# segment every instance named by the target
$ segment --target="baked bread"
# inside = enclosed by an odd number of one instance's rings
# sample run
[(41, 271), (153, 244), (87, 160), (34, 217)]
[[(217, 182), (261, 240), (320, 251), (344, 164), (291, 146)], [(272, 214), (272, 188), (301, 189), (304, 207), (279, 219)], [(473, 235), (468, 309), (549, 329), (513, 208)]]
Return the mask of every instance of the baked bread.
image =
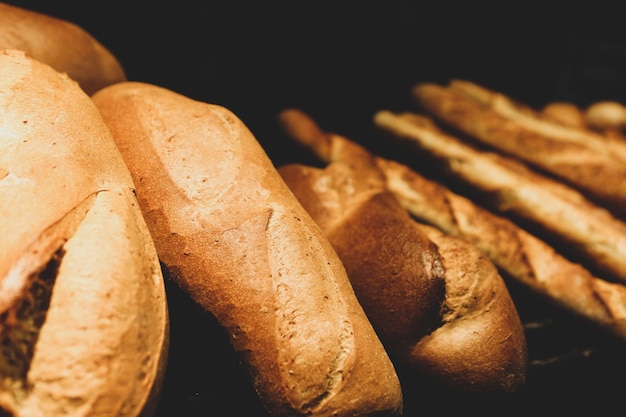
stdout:
[(31, 10), (5, 3), (0, 3), (0, 49), (17, 49), (25, 51), (27, 55), (49, 65), (58, 71), (66, 73), (79, 84), (88, 95), (107, 85), (126, 80), (126, 74), (120, 62), (109, 49), (82, 28), (71, 22)]
[(602, 132), (611, 131), (616, 131), (622, 133), (626, 132), (626, 107), (624, 104), (614, 101), (598, 101), (590, 105), (584, 110), (583, 115), (586, 124), (592, 128)]
[(408, 112), (398, 114), (382, 109), (374, 115), (374, 122), (389, 138), (412, 148), (415, 152), (429, 154), (451, 176), (467, 185), (477, 193), (487, 195), (483, 202), (502, 214), (512, 214), (515, 218), (542, 230), (554, 245), (565, 243), (571, 250), (572, 254), (594, 271), (600, 271), (606, 279), (626, 282), (626, 224), (604, 208), (593, 203), (574, 189), (530, 169), (525, 165), (501, 155), (480, 150), (444, 131), (427, 116)]
[(575, 104), (570, 102), (557, 101), (553, 102), (549, 102), (541, 109), (539, 114), (548, 121), (565, 126), (580, 129), (589, 129), (589, 127), (583, 110)]
[(23, 51), (0, 51), (0, 105), (3, 109), (0, 139), (0, 293), (0, 414), (14, 416), (148, 416), (154, 414), (167, 358), (169, 327), (164, 281), (155, 248), (134, 194), (132, 178), (109, 132), (93, 102), (70, 78), (25, 55)]
[(412, 89), (413, 96), (422, 109), (446, 125), (485, 145), (519, 159), (565, 182), (596, 201), (621, 215), (626, 215), (626, 168), (626, 142), (591, 132), (557, 124), (538, 117), (525, 106), (504, 95), (463, 80), (453, 80), (449, 86), (441, 86), (431, 83), (420, 83)]
[(416, 222), (387, 189), (384, 175), (377, 166), (375, 157), (355, 143), (339, 135), (322, 131), (306, 114), (290, 108), (280, 114), (281, 124), (294, 140), (309, 147), (327, 164), (323, 169), (294, 163), (280, 167), (279, 171), (296, 196), (326, 234), (345, 266), (357, 296), (385, 345), (397, 364), (445, 388), (460, 392), (500, 393), (517, 391), (525, 382), (527, 359), (526, 340), (519, 316), (503, 280), (495, 267), (482, 252), (464, 239), (447, 235), (430, 226)]
[(402, 394), (395, 368), (356, 297), (340, 260), (325, 236), (288, 188), (254, 136), (237, 116), (222, 106), (196, 101), (170, 90), (146, 83), (126, 82), (106, 87), (93, 96), (123, 155), (137, 185), (137, 196), (154, 238), (160, 258), (167, 267), (174, 281), (225, 328), (235, 349), (250, 372), (253, 385), (271, 416), (394, 416), (402, 413)]
[(448, 234), (465, 238), (486, 254), (498, 268), (510, 278), (554, 305), (620, 339), (626, 340), (626, 286), (597, 277), (579, 263), (570, 261), (545, 242), (505, 217), (495, 214), (464, 196), (456, 193), (441, 183), (427, 178), (402, 163), (378, 157), (376, 162), (385, 175), (388, 188), (412, 216), (420, 221), (434, 226)]

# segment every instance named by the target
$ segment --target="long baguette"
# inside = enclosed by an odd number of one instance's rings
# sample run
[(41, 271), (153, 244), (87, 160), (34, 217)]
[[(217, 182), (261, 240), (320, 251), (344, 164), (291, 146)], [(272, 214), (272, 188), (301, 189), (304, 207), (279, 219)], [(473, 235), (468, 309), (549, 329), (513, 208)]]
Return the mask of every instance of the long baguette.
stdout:
[(154, 245), (133, 192), (133, 182), (111, 135), (90, 98), (68, 77), (18, 51), (0, 51), (0, 105), (2, 109), (0, 139), (0, 341), (0, 414), (14, 416), (149, 416), (155, 413), (167, 359), (169, 326), (163, 277)]
[[(526, 130), (531, 134), (537, 134), (544, 139), (539, 139), (537, 143), (578, 143), (588, 148), (591, 152), (612, 157), (619, 161), (626, 162), (626, 143), (610, 136), (604, 135), (599, 131), (590, 129), (594, 124), (593, 115), (599, 109), (611, 110), (605, 107), (608, 103), (600, 103), (587, 109), (582, 113), (583, 119), (578, 121), (578, 126), (556, 123), (545, 115), (545, 110), (537, 111), (530, 107), (503, 94), (465, 80), (454, 79), (449, 84), (450, 89), (461, 91), (473, 99), (493, 110), (495, 114), (499, 115), (510, 121), (519, 125), (521, 131)], [(540, 150), (549, 156), (554, 151), (550, 149)], [(577, 115), (570, 105), (570, 115), (573, 119)], [(420, 86), (416, 86), (414, 91), (417, 95)], [(612, 162), (607, 161), (607, 166), (612, 166)], [(608, 108), (613, 106), (609, 103)], [(586, 157), (592, 154), (585, 154)]]
[(299, 110), (289, 109), (280, 113), (281, 125), (294, 140), (314, 150), (327, 165), (322, 169), (293, 163), (280, 167), (279, 171), (298, 199), (320, 225), (337, 251), (346, 268), (356, 293), (385, 345), (399, 364), (449, 389), (476, 392), (509, 392), (518, 390), (524, 384), (527, 361), (526, 341), (521, 322), (504, 282), (493, 264), (474, 246), (462, 238), (446, 235), (433, 228), (413, 220), (387, 187), (385, 177), (377, 166), (375, 157), (345, 137), (320, 130), (313, 120)]
[(534, 112), (525, 111), (524, 106), (513, 102), (507, 97), (468, 82), (456, 80), (448, 86), (441, 86), (431, 83), (422, 83), (415, 86), (412, 92), (419, 105), (447, 125), (493, 148), (514, 156), (561, 179), (585, 194), (622, 215), (626, 202), (626, 142), (590, 132), (561, 125), (536, 117)]
[(230, 336), (233, 346), (249, 369), (254, 387), (272, 416), (394, 416), (402, 413), (402, 392), (393, 364), (357, 299), (340, 260), (325, 236), (288, 188), (253, 135), (235, 114), (221, 106), (196, 101), (167, 89), (145, 83), (125, 82), (104, 88), (92, 97), (112, 132), (137, 185), (137, 195), (162, 260), (177, 283), (203, 308), (214, 315)]
[(626, 340), (626, 287), (619, 283), (611, 283), (594, 275), (580, 264), (572, 262), (557, 252), (554, 248), (509, 220), (486, 209), (464, 196), (455, 193), (440, 183), (426, 178), (404, 164), (389, 159), (377, 158), (378, 164), (385, 174), (389, 191), (393, 192), (406, 210), (419, 220), (435, 226), (446, 233), (463, 237), (476, 245), (508, 276), (555, 305), (621, 339)]
[(92, 35), (82, 28), (71, 22), (31, 10), (5, 3), (0, 3), (0, 49), (17, 49), (22, 50), (31, 57), (49, 65), (58, 71), (66, 73), (79, 84), (88, 95), (107, 85), (126, 80), (126, 73), (116, 56)]
[(503, 156), (478, 150), (445, 132), (427, 117), (414, 113), (397, 114), (382, 109), (374, 117), (374, 124), (387, 133), (391, 139), (396, 139), (410, 146), (415, 150), (425, 152), (435, 158), (458, 179), (489, 194), (495, 210), (512, 213), (543, 228), (553, 236), (568, 243), (587, 265), (604, 273), (608, 279), (626, 282), (626, 224), (601, 207), (594, 204), (572, 188), (532, 171), (525, 166)]

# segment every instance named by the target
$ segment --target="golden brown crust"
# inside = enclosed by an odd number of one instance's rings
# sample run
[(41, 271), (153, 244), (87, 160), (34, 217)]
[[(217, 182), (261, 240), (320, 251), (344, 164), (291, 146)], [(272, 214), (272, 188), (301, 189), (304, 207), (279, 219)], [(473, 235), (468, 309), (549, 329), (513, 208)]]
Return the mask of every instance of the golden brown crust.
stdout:
[(174, 280), (199, 304), (214, 315), (229, 333), (232, 343), (250, 370), (255, 388), (269, 411), (275, 416), (398, 415), (402, 409), (402, 396), (397, 375), (388, 356), (356, 298), (340, 261), (328, 241), (288, 188), (251, 132), (232, 112), (220, 106), (201, 102), (150, 84), (127, 82), (108, 87), (92, 96), (112, 132), (137, 184), (137, 194), (162, 260), (168, 267)]
[(550, 122), (556, 123), (561, 125), (579, 129), (588, 129), (587, 121), (585, 119), (584, 111), (574, 103), (559, 101), (554, 101), (546, 104), (540, 111), (540, 115)]
[(359, 182), (349, 169), (334, 163), (323, 169), (292, 163), (279, 168), (281, 175), (302, 204), (323, 229), (345, 266), (356, 294), (387, 349), (406, 363), (412, 348), (420, 339), (440, 325), (440, 314), (445, 295), (444, 286), (444, 269), (436, 246), (414, 226), (407, 213), (398, 203), (393, 195), (382, 190), (368, 192), (362, 189), (353, 193), (353, 185)]
[(378, 163), (387, 178), (388, 188), (394, 193), (401, 203), (416, 219), (432, 225), (449, 234), (463, 237), (480, 249), (504, 272), (530, 290), (578, 317), (601, 328), (621, 339), (626, 339), (626, 288), (623, 284), (611, 283), (595, 276), (581, 265), (568, 260), (546, 243), (505, 218), (493, 213), (463, 196), (455, 193), (440, 183), (428, 179), (401, 163), (378, 157)]
[(445, 124), (495, 149), (521, 159), (568, 183), (587, 195), (617, 210), (626, 206), (626, 195), (623, 191), (626, 187), (626, 144), (595, 133), (553, 123), (539, 117), (525, 106), (512, 100), (506, 96), (462, 80), (455, 80), (448, 86), (441, 86), (431, 83), (422, 83), (415, 86), (412, 92), (420, 106)]
[(615, 131), (623, 133), (626, 129), (626, 107), (624, 104), (614, 101), (598, 101), (590, 105), (584, 110), (583, 115), (585, 122), (592, 128), (603, 132), (606, 131)]
[(471, 244), (459, 238), (438, 233), (433, 229), (415, 222), (387, 189), (384, 176), (376, 164), (376, 160), (368, 151), (344, 137), (311, 128), (312, 120), (299, 111), (291, 109), (280, 113), (281, 123), (292, 138), (311, 149), (327, 163), (324, 169), (293, 164), (278, 168), (288, 185), (325, 232), (345, 265), (356, 293), (384, 343), (399, 363), (449, 388), (461, 391), (500, 392), (516, 391), (524, 384), (527, 362), (526, 342), (521, 322), (507, 289), (495, 266)]
[(58, 71), (67, 73), (71, 78), (78, 82), (85, 92), (90, 95), (104, 86), (126, 80), (125, 72), (117, 58), (100, 42), (89, 33), (75, 24), (58, 18), (4, 3), (0, 3), (0, 49), (17, 49), (25, 51), (28, 55), (51, 66)]
[(488, 194), (494, 208), (502, 213), (511, 213), (537, 225), (559, 239), (569, 243), (573, 250), (595, 269), (605, 271), (607, 278), (626, 281), (626, 224), (613, 216), (605, 209), (592, 203), (575, 190), (529, 169), (525, 166), (503, 156), (478, 150), (442, 130), (427, 117), (413, 113), (395, 114), (389, 111), (379, 111), (375, 116), (375, 124), (388, 133), (390, 138), (400, 140), (411, 146), (417, 151), (424, 152), (436, 158), (457, 179)]
[(22, 51), (1, 51), (0, 59), (0, 104), (3, 109), (2, 139), (0, 143), (0, 165), (5, 173), (0, 182), (0, 227), (3, 231), (0, 247), (0, 332), (3, 341), (0, 353), (0, 409), (16, 416), (92, 416), (129, 416), (152, 415), (159, 393), (167, 355), (168, 320), (163, 278), (153, 243), (133, 193), (132, 179), (106, 127), (92, 101), (72, 80), (40, 62), (27, 58)]
[(412, 351), (412, 358), (419, 358), (415, 365), (418, 369), (439, 382), (467, 391), (490, 392), (515, 392), (525, 384), (528, 356), (525, 334), (515, 305), (501, 276), (492, 261), (473, 244), (465, 239), (446, 234), (435, 228), (424, 224), (416, 223), (429, 239), (436, 244), (441, 255), (446, 273), (446, 297), (442, 324), (430, 334), (420, 340)]

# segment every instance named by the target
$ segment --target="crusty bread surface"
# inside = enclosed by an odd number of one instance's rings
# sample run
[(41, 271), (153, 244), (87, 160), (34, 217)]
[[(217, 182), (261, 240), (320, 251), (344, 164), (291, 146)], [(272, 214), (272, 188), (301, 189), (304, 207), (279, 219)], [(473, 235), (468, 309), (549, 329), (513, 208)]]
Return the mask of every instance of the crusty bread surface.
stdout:
[(169, 323), (163, 278), (154, 245), (133, 192), (132, 179), (114, 142), (96, 107), (75, 81), (44, 64), (26, 56), (23, 51), (0, 51), (0, 105), (3, 109), (0, 135), (0, 289), (0, 414), (15, 416), (147, 416), (155, 414), (168, 352)]
[(299, 200), (323, 229), (345, 265), (357, 296), (388, 349), (400, 365), (448, 389), (461, 392), (514, 392), (524, 385), (527, 365), (527, 346), (522, 324), (504, 281), (491, 261), (471, 243), (461, 238), (447, 235), (430, 226), (416, 222), (387, 188), (384, 174), (378, 167), (374, 156), (351, 140), (336, 134), (322, 131), (306, 114), (294, 109), (281, 112), (280, 121), (286, 132), (296, 141), (307, 146), (327, 164), (323, 169), (294, 163), (280, 167), (279, 171)]
[(356, 297), (340, 260), (325, 236), (288, 188), (251, 132), (237, 116), (223, 106), (196, 101), (170, 90), (144, 83), (126, 82), (107, 87), (92, 96), (113, 134), (137, 185), (138, 199), (155, 240), (160, 257), (177, 283), (202, 307), (215, 316), (228, 333), (234, 347), (251, 373), (252, 381), (269, 414), (276, 416), (393, 416), (402, 413), (402, 394), (395, 368)]
[(393, 192), (404, 207), (419, 221), (430, 224), (451, 235), (460, 236), (471, 242), (491, 259), (508, 276), (549, 302), (621, 339), (626, 339), (626, 286), (620, 283), (613, 283), (594, 275), (579, 263), (569, 260), (544, 241), (527, 231), (510, 220), (487, 209), (464, 196), (454, 192), (443, 184), (425, 177), (407, 165), (389, 159), (377, 158), (378, 165), (385, 174), (389, 190)]
[(126, 75), (124, 69), (116, 56), (91, 34), (72, 22), (31, 10), (5, 3), (0, 3), (0, 49), (17, 49), (25, 51), (27, 55), (49, 65), (58, 71), (67, 73), (72, 79), (76, 80), (86, 93), (90, 95), (104, 86), (126, 80)]
[(415, 152), (429, 154), (436, 163), (451, 176), (467, 185), (478, 194), (489, 196), (482, 200), (494, 210), (504, 214), (511, 214), (542, 229), (553, 241), (568, 245), (571, 252), (575, 254), (577, 260), (595, 271), (601, 271), (607, 279), (626, 282), (626, 224), (605, 208), (594, 203), (569, 186), (537, 172), (516, 160), (499, 154), (482, 150), (467, 143), (440, 127), (428, 116), (410, 112), (396, 113), (382, 109), (374, 115), (374, 124), (387, 134), (386, 139), (397, 140)]
[(539, 117), (536, 112), (504, 95), (463, 80), (453, 80), (447, 87), (431, 83), (420, 83), (412, 89), (413, 96), (422, 109), (444, 124), (491, 148), (524, 161), (528, 164), (561, 180), (597, 202), (610, 208), (620, 215), (626, 215), (626, 195), (623, 191), (626, 187), (626, 142), (593, 132), (554, 123)]

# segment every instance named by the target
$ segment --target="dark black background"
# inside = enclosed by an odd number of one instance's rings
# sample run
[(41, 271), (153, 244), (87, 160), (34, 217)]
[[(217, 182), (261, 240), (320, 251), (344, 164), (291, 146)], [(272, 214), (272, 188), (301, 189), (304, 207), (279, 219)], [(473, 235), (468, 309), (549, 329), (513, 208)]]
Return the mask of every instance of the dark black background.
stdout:
[[(172, 2), (108, 2), (16, 1), (8, 2), (75, 22), (108, 47), (122, 63), (129, 79), (157, 84), (196, 99), (227, 106), (247, 124), (277, 166), (306, 157), (281, 135), (276, 122), (277, 113), (284, 107), (297, 107), (309, 113), (324, 127), (366, 144), (374, 137), (372, 115), (379, 109), (411, 110), (410, 86), (419, 81), (447, 82), (450, 78), (463, 78), (503, 92), (538, 109), (550, 101), (567, 100), (584, 107), (597, 100), (626, 101), (626, 41), (619, 7), (605, 8), (600, 3), (551, 5), (520, 2), (478, 7), (474, 2), (431, 2), (409, 1), (365, 2), (286, 2), (196, 1), (180, 0)], [(518, 394), (504, 398), (465, 397), (439, 391), (402, 372), (407, 416), (445, 416), (468, 412), (486, 415), (601, 415), (620, 408), (626, 362), (621, 352), (625, 346), (509, 283), (527, 329), (531, 364), (527, 386)], [(168, 280), (172, 325), (171, 356), (158, 416), (259, 416), (264, 414), (225, 336), (211, 318), (199, 310)]]

